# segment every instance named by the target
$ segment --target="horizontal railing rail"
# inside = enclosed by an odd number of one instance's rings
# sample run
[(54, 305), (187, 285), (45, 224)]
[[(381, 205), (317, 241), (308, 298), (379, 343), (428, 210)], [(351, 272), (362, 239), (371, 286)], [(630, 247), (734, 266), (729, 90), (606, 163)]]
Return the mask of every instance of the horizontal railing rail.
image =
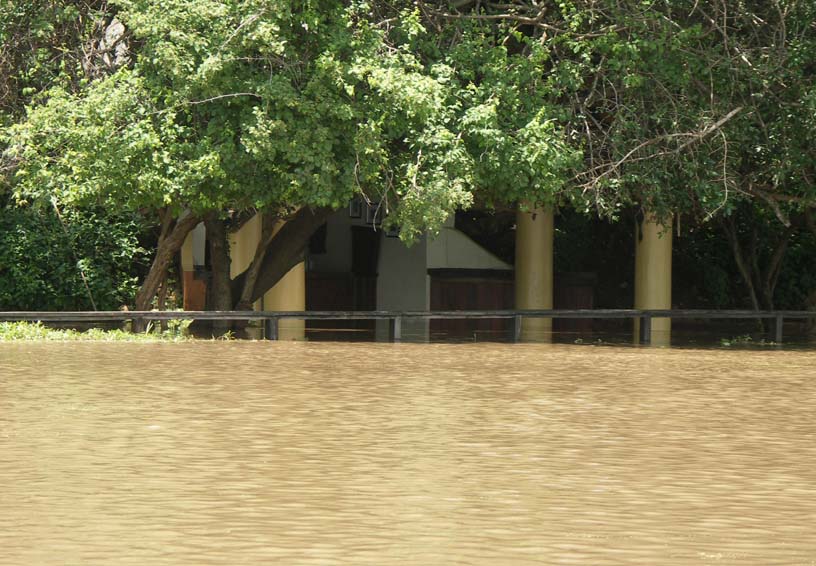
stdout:
[(270, 318), (316, 319), (347, 319), (351, 320), (405, 318), (449, 319), (534, 317), (557, 318), (638, 318), (642, 317), (688, 319), (732, 319), (773, 318), (781, 316), (787, 319), (799, 319), (816, 318), (816, 311), (796, 311), (790, 310), (768, 311), (734, 310), (697, 310), (681, 309), (669, 310), (647, 309), (543, 309), (539, 310), (464, 310), (442, 311), (396, 311), (392, 310), (370, 311), (154, 311), (0, 311), (0, 321), (124, 321), (136, 319), (155, 320), (260, 320)]
[(816, 311), (760, 311), (742, 310), (656, 309), (540, 309), (535, 310), (407, 311), (382, 310), (378, 311), (67, 311), (0, 311), (0, 322), (33, 321), (60, 323), (89, 322), (165, 321), (173, 320), (232, 321), (247, 321), (260, 320), (266, 323), (268, 338), (277, 339), (278, 321), (282, 319), (323, 320), (391, 320), (391, 334), (395, 341), (401, 340), (401, 323), (403, 319), (514, 319), (514, 336), (517, 341), (521, 336), (521, 322), (523, 318), (582, 319), (640, 319), (640, 338), (643, 343), (651, 342), (651, 320), (655, 318), (694, 319), (773, 319), (775, 323), (775, 341), (781, 343), (784, 319), (816, 319)]

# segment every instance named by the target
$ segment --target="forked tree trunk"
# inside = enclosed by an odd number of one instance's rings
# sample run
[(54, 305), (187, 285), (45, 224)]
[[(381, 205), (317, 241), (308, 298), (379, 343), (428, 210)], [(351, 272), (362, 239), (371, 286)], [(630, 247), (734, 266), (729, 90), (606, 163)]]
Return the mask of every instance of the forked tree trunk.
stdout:
[(311, 237), (326, 220), (333, 210), (327, 207), (322, 207), (317, 209), (304, 208), (298, 211), (291, 220), (287, 221), (273, 237), (266, 248), (256, 279), (251, 291), (243, 292), (249, 274), (247, 269), (232, 280), (233, 296), (240, 297), (242, 302), (253, 303), (259, 299), (270, 289), (293, 267), (302, 260), (304, 251)]
[[(774, 296), (776, 287), (783, 265), (783, 260), (789, 244), (794, 228), (790, 227), (786, 228), (775, 244), (773, 251), (765, 264), (761, 266), (760, 257), (760, 242), (759, 233), (756, 226), (752, 226), (750, 241), (745, 247), (740, 240), (737, 226), (732, 217), (728, 217), (722, 225), (728, 239), (737, 266), (748, 291), (754, 310), (775, 310)], [(764, 333), (770, 335), (773, 330), (773, 325), (768, 319), (758, 319), (757, 323)]]
[(253, 304), (252, 295), (263, 265), (264, 259), (272, 241), (274, 228), (279, 219), (277, 215), (266, 213), (262, 213), (261, 224), (261, 235), (252, 261), (244, 274), (242, 289), (234, 310), (251, 310)]
[(752, 274), (749, 265), (744, 256), (738, 234), (736, 225), (732, 217), (728, 217), (722, 224), (723, 229), (728, 239), (736, 264), (748, 291), (752, 306), (754, 310), (761, 310), (755, 287), (754, 287)]
[(169, 267), (182, 246), (189, 232), (201, 221), (200, 217), (188, 214), (182, 218), (174, 221), (163, 222), (163, 234), (160, 238), (152, 265), (136, 296), (135, 303), (136, 310), (141, 311), (150, 310), (155, 297), (167, 273)]
[[(207, 229), (212, 267), (212, 278), (210, 287), (209, 308), (215, 310), (230, 310), (237, 304), (241, 306), (251, 305), (270, 289), (295, 265), (303, 259), (304, 250), (310, 238), (325, 221), (332, 212), (331, 208), (323, 207), (315, 209), (302, 208), (272, 238), (266, 234), (268, 226), (265, 221), (264, 233), (254, 260), (249, 269), (230, 280), (229, 248), (225, 224), (214, 215), (203, 218), (189, 213), (180, 219), (172, 219), (165, 210), (162, 215), (162, 230), (153, 263), (136, 296), (135, 309), (139, 311), (150, 310), (171, 265), (189, 233), (204, 219)], [(139, 330), (138, 325), (134, 325), (134, 330)], [(224, 331), (230, 328), (227, 323)]]

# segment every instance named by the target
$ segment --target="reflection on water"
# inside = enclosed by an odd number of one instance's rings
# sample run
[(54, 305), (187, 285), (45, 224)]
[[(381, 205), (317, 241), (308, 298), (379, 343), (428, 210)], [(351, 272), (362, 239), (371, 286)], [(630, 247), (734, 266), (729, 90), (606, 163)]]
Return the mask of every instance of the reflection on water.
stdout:
[(197, 343), (169, 345), (97, 344), (0, 344), (0, 565), (410, 564), (425, 565), (472, 564), (668, 564), (813, 565), (816, 553), (816, 354), (805, 352), (732, 352), (503, 344), (479, 345), (235, 343)]

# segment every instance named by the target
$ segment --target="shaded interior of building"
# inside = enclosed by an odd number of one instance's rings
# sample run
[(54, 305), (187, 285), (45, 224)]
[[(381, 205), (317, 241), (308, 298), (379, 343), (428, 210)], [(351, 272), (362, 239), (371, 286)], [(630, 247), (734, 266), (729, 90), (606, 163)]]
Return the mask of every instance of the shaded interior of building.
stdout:
[[(536, 210), (523, 217), (516, 211), (465, 210), (450, 218), (438, 234), (425, 236), (408, 248), (395, 231), (382, 228), (375, 208), (357, 201), (348, 208), (336, 212), (312, 237), (304, 259), (255, 305), (256, 310), (365, 311), (506, 310), (520, 308), (591, 309), (626, 308), (745, 308), (732, 260), (725, 246), (713, 245), (705, 253), (717, 252), (703, 269), (700, 265), (699, 239), (670, 223), (659, 223), (632, 212), (612, 222), (566, 209), (548, 213), (551, 226), (536, 226)], [(513, 319), (462, 320), (404, 320), (403, 339), (423, 341), (507, 341), (513, 337)], [(556, 319), (524, 330), (531, 336), (541, 334), (554, 341), (581, 342), (603, 341), (630, 342), (637, 331), (631, 320)], [(389, 321), (284, 320), (280, 338), (319, 340), (389, 340)], [(206, 234), (201, 226), (192, 233), (181, 257), (185, 310), (204, 310), (206, 305), (208, 261)], [(704, 340), (758, 331), (756, 320), (737, 322), (674, 321), (674, 336)], [(259, 228), (252, 218), (233, 233), (230, 244), (233, 276), (246, 268), (253, 256)], [(668, 344), (672, 324), (665, 318), (666, 327), (655, 319), (658, 338), (662, 332)], [(723, 304), (723, 285), (732, 289), (727, 304)], [(520, 279), (532, 282), (525, 286)]]

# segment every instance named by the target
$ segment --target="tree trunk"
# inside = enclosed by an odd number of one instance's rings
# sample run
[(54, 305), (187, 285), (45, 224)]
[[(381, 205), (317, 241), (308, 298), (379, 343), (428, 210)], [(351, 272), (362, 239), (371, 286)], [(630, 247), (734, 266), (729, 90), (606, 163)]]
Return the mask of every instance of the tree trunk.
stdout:
[[(169, 270), (165, 273), (165, 277), (160, 286), (157, 299), (157, 309), (160, 311), (166, 311), (166, 306), (168, 291), (169, 278), (168, 275)], [(168, 323), (163, 319), (160, 323), (160, 328), (162, 332), (166, 332), (168, 328)]]
[[(737, 266), (749, 292), (752, 305), (755, 310), (775, 310), (774, 294), (790, 239), (794, 231), (793, 227), (787, 228), (779, 237), (768, 260), (764, 264), (760, 261), (761, 249), (761, 241), (757, 227), (752, 224), (747, 256), (740, 241), (736, 223), (732, 217), (728, 217), (722, 224), (731, 247)], [(758, 319), (758, 325), (761, 330), (770, 337), (775, 325), (769, 319)]]
[(314, 210), (306, 208), (299, 210), (291, 220), (287, 221), (271, 240), (267, 248), (251, 293), (242, 293), (248, 273), (244, 271), (232, 281), (233, 294), (247, 299), (250, 305), (261, 297), (279, 281), (291, 268), (302, 260), (304, 250), (310, 238), (314, 233), (325, 221), (333, 210), (327, 207), (322, 207)]
[[(211, 267), (211, 277), (208, 296), (208, 310), (227, 311), (232, 310), (232, 292), (230, 284), (230, 267), (229, 246), (225, 224), (215, 213), (209, 213), (204, 219), (210, 251)], [(213, 335), (220, 336), (224, 334), (232, 327), (228, 321), (215, 321), (213, 325)]]
[(722, 222), (722, 226), (731, 247), (736, 264), (746, 286), (754, 310), (761, 310), (756, 291), (753, 282), (753, 277), (749, 266), (744, 257), (738, 235), (736, 225), (732, 217), (729, 217)]
[(243, 288), (241, 291), (235, 310), (248, 310), (252, 308), (252, 295), (257, 281), (260, 274), (264, 259), (271, 243), (273, 238), (273, 231), (276, 224), (279, 220), (279, 216), (269, 213), (262, 213), (262, 220), (261, 235), (253, 259), (250, 265), (244, 273)]
[(780, 237), (762, 277), (762, 288), (768, 310), (775, 310), (775, 305), (774, 296), (775, 290), (782, 267), (785, 254), (788, 248), (789, 242), (793, 232), (793, 228), (787, 228)]
[[(814, 218), (814, 208), (811, 207), (806, 209), (804, 213), (805, 223), (808, 229), (815, 238), (816, 236), (816, 218)], [(809, 294), (806, 303), (806, 310), (816, 311), (816, 289), (813, 289)], [(816, 339), (816, 318), (812, 318), (807, 321), (809, 333)]]
[(175, 256), (181, 248), (187, 235), (201, 221), (200, 217), (189, 214), (174, 222), (163, 222), (163, 230), (164, 234), (160, 237), (153, 263), (136, 296), (135, 303), (135, 310), (140, 311), (150, 310), (154, 299), (162, 282), (166, 278), (167, 271)]

